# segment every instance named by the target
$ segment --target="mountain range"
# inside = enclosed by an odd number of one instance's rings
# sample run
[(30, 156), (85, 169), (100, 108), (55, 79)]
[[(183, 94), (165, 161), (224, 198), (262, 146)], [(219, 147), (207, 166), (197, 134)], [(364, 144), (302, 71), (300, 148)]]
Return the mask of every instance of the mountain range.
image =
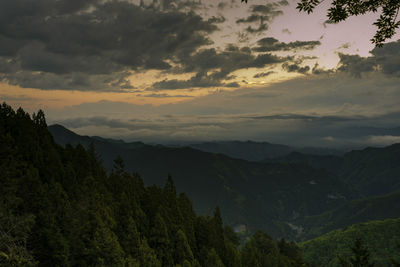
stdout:
[[(162, 185), (168, 175), (172, 175), (178, 191), (187, 193), (194, 203), (195, 210), (203, 214), (209, 214), (217, 205), (221, 208), (224, 219), (229, 224), (246, 233), (261, 229), (275, 237), (282, 237), (298, 240), (305, 240), (351, 224), (371, 220), (400, 217), (400, 211), (397, 207), (397, 190), (400, 190), (400, 156), (400, 144), (382, 148), (369, 148), (343, 153), (314, 148), (315, 154), (309, 154), (295, 150), (287, 146), (264, 143), (235, 141), (219, 143), (206, 143), (182, 147), (145, 144), (141, 142), (131, 142), (78, 135), (60, 125), (53, 125), (48, 127), (56, 142), (64, 146), (68, 144), (76, 145), (80, 144), (87, 147), (91, 144), (107, 169), (112, 170), (114, 159), (119, 156), (124, 160), (126, 171), (140, 173), (146, 185)], [(390, 212), (377, 212), (383, 201), (386, 207), (392, 207)], [(239, 159), (246, 155), (253, 160)]]

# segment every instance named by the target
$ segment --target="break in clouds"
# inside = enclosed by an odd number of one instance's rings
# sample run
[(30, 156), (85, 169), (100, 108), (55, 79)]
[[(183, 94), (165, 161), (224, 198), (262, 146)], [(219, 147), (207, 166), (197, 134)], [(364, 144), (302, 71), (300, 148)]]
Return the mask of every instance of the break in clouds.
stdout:
[[(123, 138), (127, 140), (142, 140), (150, 142), (158, 142), (226, 140), (254, 140), (306, 146), (357, 147), (368, 145), (388, 145), (399, 141), (400, 131), (399, 87), (400, 81), (400, 42), (396, 41), (371, 51), (371, 57), (365, 58), (354, 55), (340, 54), (340, 67), (336, 70), (325, 71), (315, 66), (312, 70), (312, 74), (272, 85), (253, 88), (249, 87), (231, 91), (218, 90), (206, 96), (192, 99), (183, 102), (158, 106), (129, 104), (108, 102), (88, 103), (66, 109), (58, 113), (49, 113), (58, 118), (50, 121), (60, 123), (82, 134), (96, 133), (103, 136)], [(199, 68), (208, 68), (208, 64), (218, 64), (204, 60), (204, 65), (198, 64)], [(269, 76), (268, 72), (260, 72), (259, 76)], [(208, 53), (216, 55), (215, 50)], [(233, 54), (238, 50), (230, 49)]]
[(174, 104), (162, 105), (157, 107), (150, 105), (137, 105), (104, 101), (96, 103), (87, 103), (57, 112), (53, 110), (49, 118), (51, 123), (59, 123), (81, 134), (93, 135), (92, 134), (129, 140), (141, 140), (149, 142), (159, 142), (227, 140), (250, 140), (274, 142), (300, 146), (357, 147), (368, 145), (387, 145), (398, 141), (400, 134), (400, 112), (399, 107), (400, 91), (398, 87), (400, 77), (396, 75), (389, 76), (379, 71), (364, 73), (360, 78), (344, 71), (339, 72), (302, 77), (268, 86), (255, 88), (242, 88), (235, 91), (217, 91), (209, 95)]

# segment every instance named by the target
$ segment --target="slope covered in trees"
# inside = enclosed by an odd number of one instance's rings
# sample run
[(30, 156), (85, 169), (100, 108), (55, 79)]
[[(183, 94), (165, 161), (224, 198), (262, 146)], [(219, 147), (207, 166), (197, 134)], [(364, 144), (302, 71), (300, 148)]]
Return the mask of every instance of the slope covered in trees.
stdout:
[(301, 254), (295, 244), (282, 241), (277, 242), (263, 232), (258, 232), (248, 240), (241, 251), (238, 248), (238, 238), (230, 227), (224, 226), (219, 208), (215, 209), (212, 215), (197, 216), (188, 197), (184, 194), (177, 194), (172, 178), (168, 178), (164, 186), (145, 186), (140, 176), (126, 172), (121, 158), (115, 159), (113, 169), (108, 175), (91, 145), (87, 150), (81, 145), (74, 146), (68, 145), (64, 148), (56, 144), (48, 130), (42, 110), (31, 117), (21, 109), (15, 110), (3, 103), (0, 108), (0, 266), (165, 266), (297, 266), (301, 266), (303, 262)]
[[(400, 250), (397, 245), (400, 239), (400, 218), (396, 219), (390, 219), (374, 221), (353, 225), (349, 227), (332, 231), (322, 236), (307, 241), (299, 244), (303, 251), (305, 260), (310, 263), (314, 263), (315, 266), (341, 266), (339, 258), (346, 259), (351, 258), (353, 255), (351, 248), (357, 239), (361, 239), (363, 247), (367, 248), (370, 254), (370, 262), (375, 266), (392, 266), (392, 260), (396, 261), (400, 261)], [(353, 265), (356, 266), (367, 266), (365, 265)]]
[(322, 235), (330, 231), (348, 226), (354, 224), (376, 220), (381, 220), (391, 218), (400, 218), (400, 191), (395, 191), (395, 192), (385, 195), (349, 201), (345, 204), (335, 209), (327, 211), (318, 215), (299, 218), (295, 223), (303, 227), (303, 231), (300, 237), (301, 239), (305, 240)]

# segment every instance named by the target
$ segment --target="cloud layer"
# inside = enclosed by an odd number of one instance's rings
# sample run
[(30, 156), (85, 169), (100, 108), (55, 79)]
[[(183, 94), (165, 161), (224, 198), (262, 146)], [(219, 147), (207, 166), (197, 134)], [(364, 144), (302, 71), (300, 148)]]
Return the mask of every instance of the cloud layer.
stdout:
[(76, 1), (62, 0), (58, 1), (48, 0), (29, 1), (25, 0), (5, 0), (0, 2), (0, 79), (14, 85), (44, 89), (108, 90), (120, 90), (132, 88), (127, 78), (131, 71), (143, 69), (169, 70), (173, 61), (178, 63), (202, 46), (211, 43), (206, 35), (218, 29), (214, 22), (205, 20), (192, 12), (181, 12), (177, 8), (167, 11), (154, 8), (144, 8), (126, 1), (105, 1), (96, 0)]
[(305, 146), (356, 147), (367, 145), (384, 145), (397, 141), (400, 134), (400, 110), (399, 106), (400, 92), (398, 88), (400, 78), (377, 72), (363, 74), (363, 80), (351, 74), (343, 72), (325, 74), (311, 75), (269, 86), (254, 88), (244, 88), (234, 91), (221, 91), (202, 97), (175, 104), (162, 105), (157, 107), (107, 102), (85, 104), (67, 109), (58, 113), (51, 112), (50, 121), (63, 124), (83, 134), (94, 133), (110, 137), (122, 137), (128, 140), (142, 140), (150, 142), (200, 141), (209, 140), (254, 140)]
[[(311, 50), (320, 45), (319, 41), (298, 41), (285, 43), (271, 37), (261, 38), (255, 47), (225, 43), (214, 43), (211, 37), (213, 33), (220, 31), (220, 25), (230, 28), (221, 10), (232, 8), (234, 3), (215, 6), (211, 16), (201, 15), (204, 10), (210, 9), (209, 4), (190, 0), (146, 1), (141, 1), (139, 5), (129, 0), (87, 0), (72, 3), (68, 0), (5, 0), (0, 2), (0, 81), (24, 88), (53, 89), (91, 91), (138, 92), (147, 88), (135, 88), (132, 84), (132, 74), (155, 70), (159, 71), (163, 76), (185, 74), (186, 79), (178, 78), (162, 78), (152, 82), (148, 90), (169, 90), (199, 88), (226, 87), (238, 87), (240, 80), (236, 80), (232, 73), (239, 69), (275, 67), (284, 62), (289, 66), (293, 65), (294, 57), (280, 56), (270, 53), (297, 49)], [(235, 28), (245, 24), (247, 32), (266, 33), (268, 26), (277, 17), (283, 14), (282, 8), (288, 5), (288, 1), (272, 1), (263, 4), (243, 5), (240, 8), (247, 17), (237, 18)], [(309, 69), (293, 70), (293, 67), (284, 67), (286, 71), (304, 73)]]

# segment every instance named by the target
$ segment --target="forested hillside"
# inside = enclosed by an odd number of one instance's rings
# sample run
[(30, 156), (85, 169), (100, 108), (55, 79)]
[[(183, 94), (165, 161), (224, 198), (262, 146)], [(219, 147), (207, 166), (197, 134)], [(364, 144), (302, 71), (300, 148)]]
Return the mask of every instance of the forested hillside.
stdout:
[(340, 264), (339, 257), (344, 259), (354, 257), (354, 253), (351, 248), (355, 240), (359, 237), (364, 247), (369, 251), (369, 262), (373, 265), (348, 265), (351, 266), (398, 266), (400, 265), (393, 265), (392, 259), (400, 263), (400, 219), (387, 219), (358, 224), (345, 228), (336, 230), (319, 237), (300, 244), (304, 252), (304, 257), (307, 262), (316, 266), (324, 266), (328, 267), (339, 266), (344, 266)]
[(346, 153), (342, 156), (326, 155), (312, 155), (300, 153), (292, 153), (286, 156), (274, 159), (265, 160), (267, 162), (294, 163), (302, 164), (306, 164), (317, 169), (324, 169), (335, 175), (342, 181), (350, 186), (356, 197), (361, 198), (386, 194), (400, 189), (400, 144), (394, 144), (386, 147), (376, 148), (370, 147), (360, 150), (354, 150)]
[(119, 158), (115, 159), (113, 169), (108, 175), (91, 145), (87, 150), (81, 145), (74, 146), (68, 145), (64, 148), (56, 144), (48, 131), (44, 115), (41, 111), (31, 117), (21, 109), (15, 110), (3, 103), (0, 108), (0, 250), (0, 266), (7, 266), (208, 266), (302, 266), (303, 262), (301, 254), (295, 244), (283, 241), (277, 242), (263, 232), (257, 232), (246, 242), (241, 250), (238, 249), (239, 239), (231, 228), (223, 224), (219, 208), (215, 209), (212, 215), (197, 216), (188, 197), (183, 193), (177, 194), (172, 178), (168, 177), (164, 186), (145, 186), (139, 174), (131, 174), (125, 171), (123, 161)]
[(303, 228), (301, 239), (305, 240), (322, 235), (332, 230), (342, 228), (351, 225), (376, 220), (381, 220), (391, 218), (400, 218), (400, 192), (399, 190), (389, 194), (350, 201), (336, 209), (330, 210), (318, 215), (299, 218), (295, 223), (302, 226)]

